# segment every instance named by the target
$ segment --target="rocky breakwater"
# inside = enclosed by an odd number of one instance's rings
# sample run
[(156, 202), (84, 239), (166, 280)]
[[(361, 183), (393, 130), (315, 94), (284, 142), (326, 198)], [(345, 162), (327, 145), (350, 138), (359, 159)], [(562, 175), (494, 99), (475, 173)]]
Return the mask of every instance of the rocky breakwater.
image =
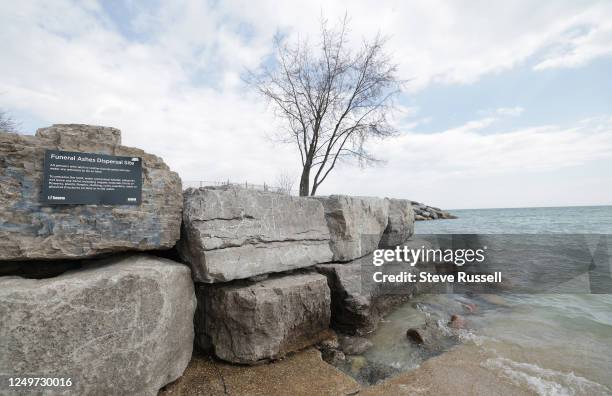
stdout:
[[(173, 247), (179, 237), (182, 205), (181, 182), (177, 174), (171, 171), (161, 158), (138, 149), (120, 145), (121, 132), (117, 129), (106, 127), (68, 124), (39, 129), (34, 137), (0, 132), (0, 260), (60, 259), (81, 258), (120, 251), (137, 250), (167, 249)], [(142, 204), (113, 206), (107, 205), (46, 205), (41, 202), (44, 157), (46, 149), (135, 157), (142, 157)]]
[(405, 301), (407, 292), (399, 296), (385, 294), (383, 289), (371, 281), (372, 252), (380, 246), (394, 246), (407, 240), (414, 231), (414, 215), (410, 201), (337, 195), (313, 198), (297, 197), (231, 187), (205, 188), (185, 190), (183, 235), (179, 245), (179, 253), (192, 267), (198, 301), (196, 316), (196, 343), (201, 349), (212, 350), (217, 357), (230, 362), (252, 364), (275, 359), (319, 341), (330, 327), (349, 334), (370, 332), (382, 317), (396, 304)]
[(413, 201), (412, 204), (415, 214), (415, 220), (420, 221), (426, 220), (447, 219), (456, 219), (457, 217), (448, 212), (436, 207), (428, 206), (422, 203), (417, 202)]
[(183, 232), (178, 248), (181, 256), (191, 267), (196, 286), (198, 305), (195, 322), (196, 332), (196, 343), (201, 349), (212, 350), (217, 357), (232, 363), (251, 364), (281, 358), (289, 353), (317, 343), (328, 331), (330, 319), (330, 291), (325, 277), (307, 268), (319, 263), (331, 261), (330, 238), (322, 204), (314, 199), (232, 187), (207, 187), (185, 190), (184, 196)]
[[(181, 376), (191, 357), (194, 337), (193, 320), (196, 302), (189, 266), (143, 253), (124, 253), (129, 250), (140, 251), (172, 248), (180, 234), (182, 201), (180, 179), (157, 157), (138, 149), (121, 146), (119, 129), (84, 125), (56, 125), (39, 130), (34, 137), (0, 132), (0, 377), (39, 377), (63, 379), (63, 385), (55, 388), (20, 388), (25, 391), (77, 394), (125, 394), (156, 395), (161, 387)], [(138, 205), (51, 205), (42, 203), (43, 162), (46, 149), (142, 158), (142, 203)], [(108, 257), (102, 260), (91, 257), (102, 254)]]

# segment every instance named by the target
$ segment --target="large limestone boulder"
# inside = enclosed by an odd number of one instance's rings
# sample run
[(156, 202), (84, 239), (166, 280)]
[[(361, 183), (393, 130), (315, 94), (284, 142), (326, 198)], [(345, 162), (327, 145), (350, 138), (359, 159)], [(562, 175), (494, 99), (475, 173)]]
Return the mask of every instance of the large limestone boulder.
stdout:
[(330, 293), (325, 276), (316, 273), (287, 275), (268, 279), (254, 284), (202, 285), (197, 288), (199, 317), (201, 321), (196, 322), (197, 339), (201, 341), (206, 335), (213, 347), (214, 353), (220, 358), (230, 362), (251, 364), (271, 359), (278, 359), (290, 352), (305, 348), (318, 342), (325, 336), (330, 322)]
[(389, 294), (379, 293), (377, 286), (370, 282), (371, 276), (371, 254), (349, 263), (320, 264), (316, 267), (319, 272), (327, 276), (332, 296), (332, 327), (346, 334), (357, 335), (365, 335), (375, 330), (383, 316), (395, 306), (407, 300), (411, 294), (407, 287), (406, 294)]
[[(54, 125), (48, 128), (38, 129), (36, 136), (29, 136), (0, 132), (0, 260), (60, 259), (89, 257), (103, 253), (132, 250), (166, 249), (173, 247), (180, 235), (182, 200), (181, 181), (177, 174), (171, 171), (161, 158), (138, 149), (120, 145), (120, 131), (114, 128), (84, 125)], [(143, 164), (142, 204), (138, 206), (126, 205), (115, 206), (97, 205), (43, 205), (40, 199), (43, 175), (43, 165), (45, 149), (62, 150), (124, 156), (142, 157)]]
[(390, 247), (399, 245), (409, 239), (414, 234), (414, 226), (415, 216), (411, 201), (403, 199), (389, 199), (389, 212), (388, 223), (380, 241), (379, 247)]
[(389, 217), (389, 200), (372, 197), (354, 197), (343, 195), (333, 195), (325, 197), (316, 197), (324, 205), (325, 215), (331, 238), (330, 246), (333, 253), (333, 261), (340, 261), (344, 262), (353, 260), (371, 253), (379, 244), (381, 237), (387, 226)]
[[(426, 283), (405, 283), (375, 282), (374, 273), (381, 273), (376, 279), (382, 279), (382, 275), (395, 275), (403, 272), (413, 273), (417, 276), (420, 271), (436, 272), (435, 267), (430, 263), (419, 262), (414, 267), (404, 262), (387, 261), (381, 266), (374, 266), (373, 261), (373, 254), (369, 254), (356, 260), (346, 263), (335, 263), (321, 264), (316, 266), (317, 271), (326, 276), (331, 292), (332, 302), (331, 309), (332, 313), (331, 324), (333, 328), (343, 333), (353, 335), (365, 335), (375, 330), (382, 318), (398, 305), (406, 301), (413, 295), (426, 291), (430, 285)], [(401, 246), (407, 246), (409, 250), (432, 246), (424, 240), (413, 239), (405, 242)]]
[(313, 199), (232, 187), (207, 187), (186, 190), (184, 194), (183, 230), (178, 248), (182, 258), (191, 265), (195, 281), (208, 283), (247, 278), (263, 274), (290, 270), (331, 261), (332, 255), (329, 245), (329, 235), (321, 203)]
[(57, 277), (39, 280), (0, 276), (0, 374), (23, 375), (69, 376), (74, 384), (70, 390), (73, 394), (126, 394), (155, 395), (161, 387), (181, 376), (191, 357), (194, 336), (193, 318), (196, 302), (188, 266), (148, 255), (135, 255), (128, 257), (103, 260), (92, 267), (66, 273)]

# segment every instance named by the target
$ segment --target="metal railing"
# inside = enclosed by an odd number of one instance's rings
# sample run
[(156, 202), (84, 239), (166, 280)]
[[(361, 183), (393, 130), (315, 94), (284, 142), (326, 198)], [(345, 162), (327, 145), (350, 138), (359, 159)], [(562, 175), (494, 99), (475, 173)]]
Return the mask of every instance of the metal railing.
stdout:
[(270, 185), (266, 183), (262, 184), (258, 184), (250, 183), (247, 181), (241, 183), (237, 182), (225, 181), (211, 181), (199, 180), (195, 181), (191, 180), (182, 180), (183, 189), (192, 188), (196, 188), (212, 186), (234, 186), (242, 188), (262, 191), (266, 191), (286, 194), (290, 195), (290, 192), (286, 191), (284, 188)]

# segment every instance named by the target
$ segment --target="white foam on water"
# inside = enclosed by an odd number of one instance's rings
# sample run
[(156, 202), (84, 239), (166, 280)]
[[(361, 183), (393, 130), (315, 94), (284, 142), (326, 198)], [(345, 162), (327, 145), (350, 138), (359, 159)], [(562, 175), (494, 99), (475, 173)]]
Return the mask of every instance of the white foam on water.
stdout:
[(550, 369), (546, 369), (534, 364), (528, 363), (517, 362), (507, 358), (498, 357), (488, 359), (480, 364), (484, 368), (495, 371), (509, 379), (514, 383), (520, 386), (525, 386), (532, 391), (543, 396), (604, 395), (609, 395), (612, 391), (605, 386), (574, 374), (573, 372), (565, 373)]

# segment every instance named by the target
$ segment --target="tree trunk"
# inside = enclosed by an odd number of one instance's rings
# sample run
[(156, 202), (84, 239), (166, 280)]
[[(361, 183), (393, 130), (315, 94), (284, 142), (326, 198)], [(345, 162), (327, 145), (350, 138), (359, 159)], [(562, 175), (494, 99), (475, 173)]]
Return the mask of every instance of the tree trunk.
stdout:
[[(318, 185), (315, 184), (314, 183), (310, 194), (311, 196), (315, 196)], [(316, 180), (315, 181), (316, 183)]]
[(310, 181), (309, 183), (310, 170), (310, 166), (311, 165), (308, 164), (304, 165), (300, 180), (300, 184), (299, 193), (300, 196), (309, 196), (309, 189)]

